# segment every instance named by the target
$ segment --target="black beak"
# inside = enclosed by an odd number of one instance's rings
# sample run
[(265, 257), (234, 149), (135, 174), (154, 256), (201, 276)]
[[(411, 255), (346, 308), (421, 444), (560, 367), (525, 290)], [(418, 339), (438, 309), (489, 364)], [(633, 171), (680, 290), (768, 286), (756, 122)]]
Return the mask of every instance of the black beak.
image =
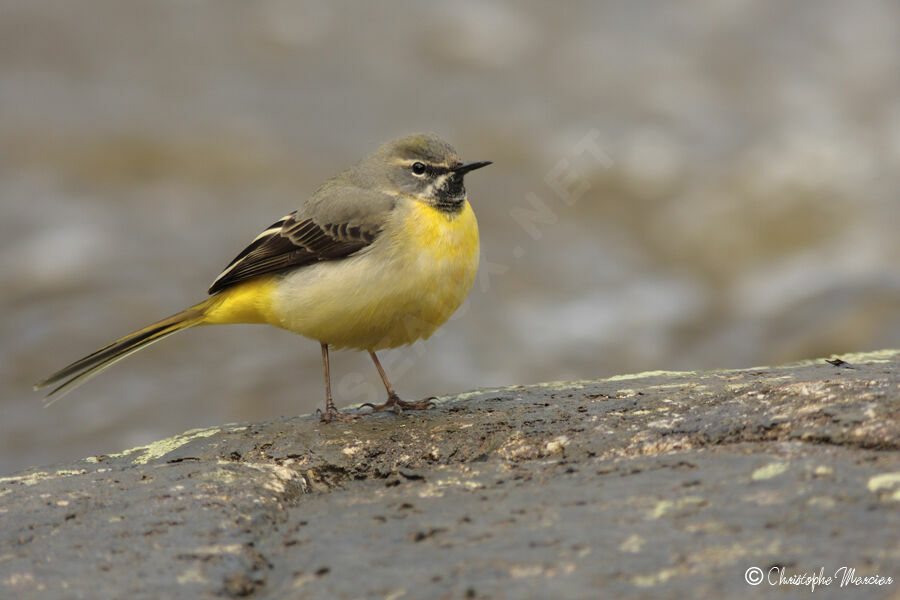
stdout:
[(492, 164), (492, 161), (477, 161), (479, 162), (474, 162), (463, 164), (453, 168), (452, 171), (459, 176), (463, 176), (469, 172), (474, 170), (479, 169)]

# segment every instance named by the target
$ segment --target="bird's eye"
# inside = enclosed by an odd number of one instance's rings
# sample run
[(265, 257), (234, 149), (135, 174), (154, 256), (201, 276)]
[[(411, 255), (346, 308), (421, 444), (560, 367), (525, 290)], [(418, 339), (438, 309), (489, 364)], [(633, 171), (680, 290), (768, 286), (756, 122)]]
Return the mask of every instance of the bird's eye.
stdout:
[(412, 171), (415, 175), (419, 176), (424, 175), (427, 169), (425, 164), (421, 162), (415, 162), (412, 166)]

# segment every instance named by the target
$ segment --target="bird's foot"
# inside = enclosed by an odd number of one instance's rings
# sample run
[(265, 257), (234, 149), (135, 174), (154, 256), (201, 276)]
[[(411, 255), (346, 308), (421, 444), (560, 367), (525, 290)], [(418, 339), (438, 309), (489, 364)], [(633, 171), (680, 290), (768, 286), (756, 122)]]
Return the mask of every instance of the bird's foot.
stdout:
[(371, 403), (365, 403), (361, 406), (367, 406), (371, 408), (373, 413), (391, 410), (397, 414), (401, 414), (405, 410), (423, 410), (434, 407), (434, 403), (435, 397), (430, 397), (419, 401), (409, 402), (402, 400), (395, 394), (390, 396), (385, 403), (378, 405)]
[(316, 413), (320, 418), (320, 422), (327, 424), (334, 421), (347, 422), (355, 422), (360, 416), (339, 411), (335, 407), (331, 406), (332, 407), (326, 407), (326, 410), (317, 409)]

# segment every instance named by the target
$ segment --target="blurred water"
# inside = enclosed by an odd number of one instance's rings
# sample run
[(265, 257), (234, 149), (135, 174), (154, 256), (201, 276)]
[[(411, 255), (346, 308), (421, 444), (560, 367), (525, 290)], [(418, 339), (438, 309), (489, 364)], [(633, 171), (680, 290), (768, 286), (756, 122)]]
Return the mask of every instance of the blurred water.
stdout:
[[(388, 139), (414, 131), (435, 131), (452, 142), (465, 159), (496, 162), (471, 177), (468, 188), (482, 229), (484, 264), (466, 308), (430, 341), (384, 354), (397, 388), (408, 398), (514, 383), (593, 377), (638, 370), (734, 367), (900, 345), (900, 187), (900, 6), (893, 2), (564, 3), (480, 2), (462, 3), (217, 2), (15, 1), (0, 1), (0, 386), (0, 474), (25, 466), (120, 450), (192, 427), (312, 411), (323, 402), (318, 345), (275, 329), (241, 326), (190, 331), (132, 358), (46, 411), (30, 383), (101, 345), (201, 298), (213, 277), (260, 229), (293, 208), (323, 180)], [(363, 355), (337, 353), (332, 363), (339, 402), (381, 400), (378, 377)]]

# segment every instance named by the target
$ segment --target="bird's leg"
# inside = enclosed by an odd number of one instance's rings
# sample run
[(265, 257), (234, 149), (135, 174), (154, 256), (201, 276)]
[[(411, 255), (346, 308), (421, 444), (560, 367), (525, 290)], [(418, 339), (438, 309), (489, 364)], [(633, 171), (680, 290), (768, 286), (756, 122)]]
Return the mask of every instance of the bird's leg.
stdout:
[(352, 421), (357, 418), (337, 410), (334, 403), (331, 388), (328, 347), (328, 343), (321, 343), (326, 395), (326, 407), (324, 412), (320, 413), (320, 418), (323, 423), (328, 423), (335, 420), (342, 421)]
[(368, 351), (379, 373), (388, 394), (388, 398), (386, 402), (380, 405), (375, 405), (369, 404), (372, 408), (373, 412), (379, 412), (387, 410), (392, 410), (396, 413), (400, 413), (404, 410), (420, 410), (429, 408), (433, 406), (433, 399), (429, 398), (416, 402), (409, 402), (401, 400), (394, 390), (385, 372), (376, 355), (373, 351)]

